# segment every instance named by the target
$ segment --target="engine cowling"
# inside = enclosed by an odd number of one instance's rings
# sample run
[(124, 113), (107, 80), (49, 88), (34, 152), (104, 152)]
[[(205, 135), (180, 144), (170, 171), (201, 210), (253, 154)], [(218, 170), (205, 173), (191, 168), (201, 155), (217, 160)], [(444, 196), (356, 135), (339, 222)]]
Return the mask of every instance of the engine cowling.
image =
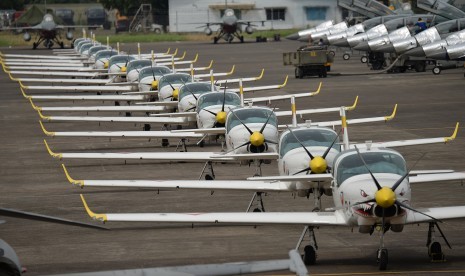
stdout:
[(31, 36), (27, 31), (25, 34), (24, 32), (23, 39), (26, 41), (30, 41), (31, 40)]
[(247, 26), (245, 30), (248, 34), (252, 34), (254, 30), (252, 26)]
[(70, 31), (66, 33), (66, 36), (67, 40), (71, 41), (73, 38), (74, 37), (72, 31), (71, 33)]
[(204, 31), (207, 36), (210, 36), (212, 34), (212, 30), (208, 27), (207, 28), (206, 27)]

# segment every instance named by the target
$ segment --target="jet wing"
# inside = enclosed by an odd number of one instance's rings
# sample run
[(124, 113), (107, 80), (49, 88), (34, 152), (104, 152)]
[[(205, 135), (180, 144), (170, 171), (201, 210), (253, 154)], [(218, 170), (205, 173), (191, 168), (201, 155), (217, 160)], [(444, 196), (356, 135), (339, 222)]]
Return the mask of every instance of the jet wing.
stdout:
[(81, 196), (84, 206), (87, 212), (91, 218), (104, 222), (108, 221), (145, 222), (162, 222), (185, 223), (223, 223), (246, 224), (252, 225), (261, 224), (288, 224), (314, 226), (347, 226), (348, 224), (342, 210), (337, 210), (334, 212), (271, 212), (227, 213), (103, 213), (101, 214), (91, 211), (82, 194)]

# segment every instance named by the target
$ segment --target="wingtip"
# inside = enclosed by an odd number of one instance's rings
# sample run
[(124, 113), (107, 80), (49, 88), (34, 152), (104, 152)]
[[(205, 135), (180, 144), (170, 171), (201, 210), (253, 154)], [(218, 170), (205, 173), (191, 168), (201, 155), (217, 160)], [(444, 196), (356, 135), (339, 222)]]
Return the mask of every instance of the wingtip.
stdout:
[(264, 77), (264, 73), (265, 69), (263, 68), (262, 68), (261, 73), (256, 79), (258, 80), (262, 79), (263, 75)]
[(173, 57), (177, 55), (178, 51), (178, 48), (176, 48), (174, 53), (172, 55)]
[(81, 200), (83, 204), (85, 209), (88, 214), (92, 219), (102, 221), (104, 224), (107, 220), (107, 215), (103, 214), (98, 214), (91, 211), (87, 204), (87, 203), (83, 195), (84, 194), (80, 194)]
[(182, 56), (178, 58), (180, 59), (178, 60), (183, 60), (185, 57), (187, 52), (185, 51), (184, 51)]
[(233, 74), (233, 73), (235, 69), (235, 64), (234, 64), (231, 69), (230, 72), (227, 73), (227, 75), (229, 75)]
[(27, 95), (22, 87), (20, 87), (20, 91), (21, 91), (24, 98), (29, 99), (32, 97)]
[(214, 60), (211, 60), (209, 66), (206, 67), (206, 69), (210, 69), (212, 67)]
[(43, 142), (44, 141), (45, 146), (47, 150), (51, 157), (52, 156), (53, 158), (57, 158), (61, 160), (62, 158), (62, 154), (56, 153), (53, 152), (50, 148), (48, 144), (44, 138)]
[(347, 107), (346, 110), (349, 111), (354, 110), (356, 107), (358, 102), (359, 96), (356, 96), (355, 100), (352, 106)]
[(386, 122), (391, 120), (395, 117), (398, 105), (399, 104), (395, 104), (394, 110), (393, 111), (391, 115), (390, 116), (386, 116), (385, 119)]
[(168, 55), (171, 49), (172, 48), (168, 48), (166, 52), (164, 53)]
[(54, 135), (55, 137), (55, 132), (50, 132), (46, 130), (41, 120), (39, 120), (39, 125), (40, 123), (41, 128), (45, 135), (53, 137)]
[(66, 168), (64, 164), (62, 164), (62, 167), (66, 177), (69, 183), (73, 184), (74, 185), (79, 185), (82, 189), (84, 186), (84, 181), (82, 180), (76, 180), (71, 177)]
[(193, 63), (197, 62), (199, 55), (198, 53), (197, 53), (193, 61), (191, 62)]
[(312, 97), (313, 96), (318, 95), (320, 92), (322, 86), (322, 82), (319, 82), (319, 85), (316, 91), (310, 93)]
[(289, 75), (287, 75), (283, 84), (278, 87), (281, 88), (286, 86), (288, 81)]
[(48, 116), (44, 116), (41, 111), (42, 110), (37, 110), (38, 113), (40, 118), (43, 120), (50, 120), (50, 117)]
[(37, 111), (41, 111), (42, 109), (34, 104), (31, 98), (28, 98), (29, 101), (33, 109)]
[(457, 121), (456, 126), (453, 133), (450, 137), (446, 137), (444, 138), (445, 142), (446, 143), (451, 141), (455, 139), (457, 135), (459, 127), (459, 121), (458, 123)]

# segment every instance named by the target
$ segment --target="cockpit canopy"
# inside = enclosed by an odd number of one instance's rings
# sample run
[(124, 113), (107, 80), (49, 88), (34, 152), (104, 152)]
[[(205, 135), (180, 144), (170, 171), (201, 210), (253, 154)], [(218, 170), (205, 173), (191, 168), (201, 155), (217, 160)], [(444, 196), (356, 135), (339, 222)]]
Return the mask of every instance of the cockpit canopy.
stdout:
[(100, 51), (96, 54), (95, 59), (96, 60), (102, 59), (105, 58), (109, 58), (118, 54), (119, 53), (115, 50), (103, 50), (105, 51)]
[(149, 60), (134, 60), (130, 62), (129, 61), (127, 68), (127, 72), (129, 72), (136, 69), (140, 69), (147, 66), (149, 66), (153, 63)]
[(126, 64), (130, 62), (129, 61), (135, 60), (135, 57), (128, 55), (113, 55), (115, 56), (111, 56), (109, 60), (109, 67), (110, 67), (115, 64), (122, 63)]
[(240, 106), (241, 102), (240, 97), (236, 93), (230, 92), (223, 93), (221, 92), (212, 92), (214, 93), (203, 94), (198, 98), (197, 107), (197, 112), (199, 112), (204, 108), (211, 106), (218, 105), (222, 105), (224, 100), (225, 104), (225, 105)]
[(207, 82), (197, 82), (193, 83), (187, 83), (180, 88), (179, 91), (179, 100), (189, 95), (196, 94), (201, 94), (209, 92), (211, 92), (211, 83)]
[[(378, 173), (388, 173), (400, 175), (404, 175), (406, 172), (406, 162), (400, 154), (392, 150), (383, 149), (382, 151), (378, 150), (360, 152), (368, 166), (368, 167), (373, 174)], [(339, 185), (351, 177), (362, 174), (369, 174), (360, 157), (355, 150), (351, 150), (350, 154), (345, 154), (339, 158), (342, 158), (334, 163), (336, 164), (335, 171), (335, 175), (338, 186)]]
[(160, 65), (152, 67), (150, 66), (142, 68), (140, 72), (139, 73), (139, 81), (146, 77), (151, 76), (163, 76), (163, 75), (171, 73), (171, 71), (168, 67), (164, 66), (158, 66)]
[[(289, 132), (284, 133), (281, 139), (280, 148), (280, 156), (282, 157), (291, 150), (302, 147), (298, 141), (299, 140), (304, 146), (309, 147), (330, 147), (337, 135), (335, 132), (329, 129), (319, 128), (307, 128), (305, 129), (299, 129), (293, 130), (293, 134)], [(340, 152), (340, 144), (336, 143), (331, 147)], [(298, 139), (297, 141), (294, 135), (295, 135)]]
[(228, 114), (226, 125), (226, 131), (229, 132), (233, 128), (239, 125), (242, 125), (238, 118), (245, 124), (254, 123), (258, 123), (265, 124), (271, 112), (272, 113), (267, 125), (271, 125), (277, 127), (277, 120), (276, 116), (272, 110), (268, 108), (261, 108), (253, 107), (251, 108), (243, 108), (235, 109), (231, 110)]
[(92, 46), (89, 50), (88, 55), (91, 56), (95, 54), (99, 51), (107, 49), (107, 46), (98, 45), (96, 46)]
[(181, 73), (172, 73), (174, 74), (169, 74), (165, 75), (161, 78), (160, 78), (158, 86), (160, 90), (162, 87), (172, 84), (170, 85), (179, 84), (183, 84), (191, 81), (191, 77), (189, 74)]
[(54, 20), (53, 21), (53, 16), (51, 14), (47, 14), (45, 15), (44, 16), (43, 21), (46, 22), (53, 22)]

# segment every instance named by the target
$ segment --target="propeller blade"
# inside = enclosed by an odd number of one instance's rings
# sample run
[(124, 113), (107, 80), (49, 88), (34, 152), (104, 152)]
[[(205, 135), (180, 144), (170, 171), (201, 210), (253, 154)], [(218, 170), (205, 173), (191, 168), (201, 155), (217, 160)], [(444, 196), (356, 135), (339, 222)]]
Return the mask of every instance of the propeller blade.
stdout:
[[(226, 91), (226, 86), (224, 88), (223, 96), (223, 100), (222, 107), (221, 111), (224, 112), (225, 103), (226, 99), (225, 95)], [(225, 83), (225, 85), (227, 84), (227, 80)]]
[(174, 87), (171, 83), (172, 82), (170, 82), (167, 80), (166, 80), (174, 92), (175, 88)]
[(236, 150), (251, 143), (250, 141), (247, 142), (237, 147), (232, 149), (232, 150), (227, 151), (226, 154)]
[(274, 113), (275, 107), (274, 107), (267, 118), (266, 122), (265, 123), (262, 127), (259, 132), (262, 134), (265, 128), (269, 121), (269, 120)]
[(205, 109), (201, 109), (215, 116), (217, 115), (217, 114), (211, 111), (204, 108)]
[(55, 217), (43, 215), (11, 209), (4, 208), (0, 208), (0, 215), (9, 217), (26, 219), (33, 220), (63, 224), (77, 226), (81, 227), (98, 229), (103, 230), (110, 230), (107, 228), (95, 225), (69, 220)]
[(154, 79), (155, 81), (156, 79), (153, 69), (153, 64), (151, 64), (151, 69), (152, 75)]
[(274, 144), (279, 144), (277, 142), (273, 141), (272, 141), (265, 139), (264, 141), (267, 143)]
[(393, 185), (392, 190), (395, 191), (396, 189), (401, 183), (409, 174), (410, 172), (417, 164), (425, 155), (427, 153), (423, 153), (422, 155), (410, 169), (405, 175), (404, 175)]
[(337, 133), (337, 135), (333, 141), (332, 141), (331, 145), (327, 148), (322, 157), (323, 158), (325, 159), (327, 155), (330, 151), (333, 146), (339, 137), (340, 133), (341, 133), (342, 129)]
[(378, 190), (381, 190), (382, 188), (377, 180), (374, 176), (371, 171), (368, 167), (364, 159), (363, 158), (363, 157), (356, 146), (355, 147), (356, 151), (363, 163), (365, 167), (368, 171), (370, 174), (376, 185)]
[(443, 222), (431, 216), (417, 210), (416, 210), (413, 208), (396, 200), (395, 203), (404, 208), (423, 215), (428, 217), (432, 219), (436, 222)]
[(314, 157), (309, 151), (297, 137), (294, 133), (289, 127), (287, 124), (286, 127), (287, 127), (291, 134), (297, 141), (306, 152), (308, 156), (309, 156), (311, 160), (315, 158)]
[(190, 90), (188, 86), (186, 86), (186, 82), (183, 81), (185, 80), (181, 80), (184, 86), (182, 87), (184, 87), (188, 90), (187, 91), (191, 93), (191, 95), (195, 98), (196, 102), (198, 99), (194, 93)]
[(186, 111), (190, 111), (195, 110), (196, 106), (195, 105), (191, 107), (186, 110)]
[(434, 222), (435, 225), (439, 231), (445, 242), (450, 249), (452, 249), (451, 245), (450, 244), (446, 238), (443, 232), (439, 226), (437, 222)]
[(299, 174), (299, 173), (311, 171), (311, 169), (312, 168), (308, 167), (295, 173), (293, 175)]
[(244, 123), (242, 121), (235, 113), (232, 109), (230, 111), (241, 123), (248, 131), (250, 135), (251, 134), (252, 135), (253, 133), (248, 126)]

